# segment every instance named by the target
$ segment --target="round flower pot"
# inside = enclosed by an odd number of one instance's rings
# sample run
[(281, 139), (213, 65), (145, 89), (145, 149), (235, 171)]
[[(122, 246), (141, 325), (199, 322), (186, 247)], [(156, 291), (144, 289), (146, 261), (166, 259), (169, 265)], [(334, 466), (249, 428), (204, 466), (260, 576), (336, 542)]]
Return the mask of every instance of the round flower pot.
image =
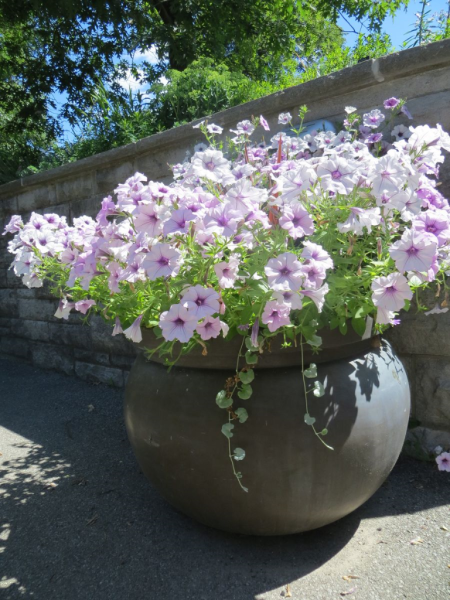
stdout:
[[(261, 354), (254, 373), (253, 394), (249, 400), (236, 400), (234, 407), (245, 406), (250, 417), (244, 424), (236, 422), (231, 445), (245, 449), (246, 459), (235, 464), (249, 493), (243, 491), (232, 473), (226, 437), (220, 432), (228, 413), (216, 405), (215, 400), (227, 377), (234, 376), (240, 341), (212, 340), (206, 357), (196, 351), (184, 357), (169, 371), (156, 356), (149, 362), (141, 352), (131, 371), (126, 389), (125, 416), (128, 435), (141, 468), (159, 492), (178, 510), (209, 526), (240, 534), (271, 535), (290, 534), (318, 528), (343, 517), (359, 507), (381, 486), (397, 460), (405, 437), (410, 409), (410, 394), (405, 370), (389, 344), (378, 337), (362, 340), (353, 335), (342, 337), (330, 331), (323, 339), (323, 349), (319, 354), (305, 353), (304, 364), (317, 363), (318, 379), (323, 383), (326, 393), (321, 399), (309, 394), (309, 412), (316, 420), (317, 430), (328, 429), (325, 441), (335, 450), (327, 449), (304, 421), (305, 408), (299, 348), (281, 349), (276, 337), (269, 352)], [(150, 347), (155, 343), (147, 333), (142, 343)]]

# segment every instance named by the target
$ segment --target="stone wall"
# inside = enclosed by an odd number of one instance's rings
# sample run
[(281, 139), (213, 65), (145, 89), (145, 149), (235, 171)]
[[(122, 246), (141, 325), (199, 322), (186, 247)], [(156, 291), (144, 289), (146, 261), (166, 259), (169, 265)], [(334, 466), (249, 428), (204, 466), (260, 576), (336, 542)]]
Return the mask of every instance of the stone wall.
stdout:
[[(364, 111), (381, 106), (384, 99), (393, 96), (406, 98), (416, 124), (426, 123), (433, 125), (439, 122), (445, 129), (450, 130), (450, 39), (424, 47), (412, 49), (377, 60), (371, 60), (328, 76), (216, 114), (210, 119), (227, 130), (239, 121), (252, 115), (263, 114), (270, 123), (272, 132), (277, 130), (277, 117), (280, 112), (296, 113), (301, 104), (309, 107), (308, 120), (323, 119), (342, 121), (344, 106), (353, 105)], [(12, 258), (6, 252), (6, 237), (0, 238), (0, 355), (25, 359), (41, 367), (55, 369), (90, 380), (106, 382), (119, 386), (123, 385), (135, 354), (134, 347), (125, 340), (111, 337), (111, 328), (98, 318), (92, 320), (90, 326), (81, 325), (77, 316), (71, 316), (68, 322), (55, 319), (56, 302), (45, 289), (27, 290), (8, 268)], [(189, 124), (102, 154), (0, 186), (0, 230), (13, 214), (21, 214), (26, 219), (31, 212), (55, 212), (71, 219), (82, 214), (95, 215), (103, 198), (135, 171), (141, 171), (151, 179), (167, 180), (169, 173), (168, 165), (182, 161), (202, 135)], [(450, 337), (446, 332), (450, 324), (450, 315), (425, 316), (409, 314), (404, 316), (404, 325), (391, 333), (391, 338), (407, 365), (412, 383), (414, 415), (424, 424), (433, 428), (450, 429)], [(441, 169), (442, 191), (450, 197), (450, 161)]]

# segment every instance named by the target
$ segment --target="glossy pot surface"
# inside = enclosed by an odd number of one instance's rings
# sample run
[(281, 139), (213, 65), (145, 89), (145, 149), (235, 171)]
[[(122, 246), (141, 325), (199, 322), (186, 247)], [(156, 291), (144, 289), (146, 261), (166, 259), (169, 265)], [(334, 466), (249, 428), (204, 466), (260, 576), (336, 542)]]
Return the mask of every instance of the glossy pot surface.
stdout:
[(300, 366), (276, 366), (256, 369), (252, 398), (235, 402), (234, 407), (244, 406), (250, 415), (246, 423), (235, 423), (232, 447), (244, 448), (247, 457), (235, 465), (243, 474), (242, 481), (249, 491), (243, 493), (232, 473), (227, 440), (220, 429), (227, 420), (227, 412), (217, 407), (215, 397), (234, 370), (202, 367), (202, 359), (197, 359), (197, 367), (173, 367), (170, 373), (164, 366), (139, 355), (131, 371), (126, 390), (125, 415), (128, 434), (141, 469), (163, 496), (178, 510), (207, 525), (231, 532), (259, 535), (289, 534), (318, 528), (343, 517), (360, 506), (381, 486), (397, 460), (405, 437), (410, 408), (409, 386), (404, 368), (388, 343), (374, 340), (363, 348), (357, 343), (352, 356), (339, 360), (318, 363), (318, 377), (327, 392), (320, 398), (309, 395), (309, 409), (318, 430), (329, 429), (325, 441), (335, 449), (327, 449), (304, 422), (305, 406)]

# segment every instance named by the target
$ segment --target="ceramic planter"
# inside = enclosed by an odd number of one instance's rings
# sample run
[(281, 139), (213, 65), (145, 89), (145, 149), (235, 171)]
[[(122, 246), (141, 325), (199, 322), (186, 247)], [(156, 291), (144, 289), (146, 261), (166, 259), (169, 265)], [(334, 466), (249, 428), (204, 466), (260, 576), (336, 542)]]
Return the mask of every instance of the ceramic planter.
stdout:
[(164, 497), (178, 510), (209, 526), (240, 534), (275, 535), (302, 532), (323, 526), (343, 517), (360, 506), (381, 486), (396, 462), (404, 441), (410, 409), (410, 394), (405, 370), (389, 344), (376, 338), (361, 340), (354, 335), (343, 337), (331, 333), (324, 337), (323, 349), (318, 356), (305, 355), (305, 366), (312, 360), (318, 364), (318, 378), (327, 390), (323, 397), (310, 399), (310, 414), (315, 417), (318, 429), (328, 428), (327, 443), (334, 447), (332, 451), (323, 446), (304, 422), (305, 407), (298, 347), (285, 350), (273, 343), (271, 351), (261, 355), (256, 368), (252, 397), (235, 405), (247, 408), (249, 419), (245, 424), (236, 423), (232, 446), (246, 449), (246, 459), (237, 464), (249, 493), (242, 492), (232, 473), (226, 437), (220, 431), (227, 419), (225, 411), (217, 407), (214, 399), (227, 378), (234, 374), (239, 341), (214, 340), (205, 358), (200, 351), (184, 357), (170, 372), (155, 360), (148, 361), (141, 352), (133, 366), (126, 389), (125, 412), (127, 431), (138, 461), (144, 473)]

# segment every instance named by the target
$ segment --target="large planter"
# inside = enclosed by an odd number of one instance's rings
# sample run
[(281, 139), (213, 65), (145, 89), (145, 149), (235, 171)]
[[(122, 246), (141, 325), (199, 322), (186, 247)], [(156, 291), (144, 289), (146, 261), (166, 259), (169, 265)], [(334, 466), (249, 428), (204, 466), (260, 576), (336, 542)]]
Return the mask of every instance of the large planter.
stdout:
[(306, 355), (305, 362), (318, 362), (318, 377), (327, 392), (321, 399), (311, 395), (310, 412), (316, 419), (319, 430), (325, 427), (329, 430), (326, 440), (335, 450), (325, 448), (304, 421), (305, 408), (298, 347), (285, 351), (273, 344), (271, 351), (261, 355), (256, 371), (252, 398), (237, 404), (247, 408), (250, 417), (246, 423), (236, 425), (232, 446), (246, 449), (246, 460), (237, 464), (249, 493), (242, 491), (232, 473), (226, 437), (220, 432), (227, 414), (214, 403), (217, 392), (222, 389), (226, 378), (235, 372), (237, 344), (214, 340), (206, 357), (198, 353), (184, 357), (170, 372), (156, 360), (148, 361), (141, 352), (131, 371), (126, 390), (125, 415), (128, 434), (142, 470), (161, 494), (176, 508), (204, 524), (231, 532), (260, 535), (274, 535), (301, 532), (320, 527), (343, 517), (360, 506), (379, 488), (395, 464), (404, 441), (410, 409), (409, 386), (403, 366), (388, 343), (377, 338), (358, 340), (353, 336), (342, 338), (332, 335), (324, 338), (324, 350), (317, 356)]

